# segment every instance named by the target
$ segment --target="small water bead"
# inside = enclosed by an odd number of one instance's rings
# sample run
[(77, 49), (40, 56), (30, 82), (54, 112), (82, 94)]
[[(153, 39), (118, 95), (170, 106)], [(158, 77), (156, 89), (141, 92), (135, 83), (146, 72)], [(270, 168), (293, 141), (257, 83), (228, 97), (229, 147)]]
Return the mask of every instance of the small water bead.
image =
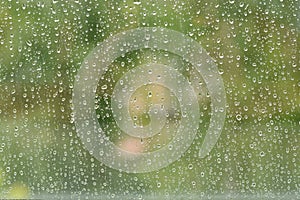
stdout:
[(10, 172), (10, 167), (6, 167), (6, 171), (7, 173)]
[(106, 85), (107, 84), (101, 86), (102, 91), (103, 90), (105, 90), (109, 87)]
[(148, 40), (146, 41), (150, 40), (151, 37), (150, 34), (146, 34), (145, 36), (145, 40)]
[(157, 188), (160, 188), (161, 187), (161, 183), (159, 182), (157, 182)]
[(133, 4), (136, 5), (141, 5), (141, 1), (134, 1)]
[(238, 115), (237, 113), (236, 118), (238, 121), (241, 121), (242, 117), (239, 113)]

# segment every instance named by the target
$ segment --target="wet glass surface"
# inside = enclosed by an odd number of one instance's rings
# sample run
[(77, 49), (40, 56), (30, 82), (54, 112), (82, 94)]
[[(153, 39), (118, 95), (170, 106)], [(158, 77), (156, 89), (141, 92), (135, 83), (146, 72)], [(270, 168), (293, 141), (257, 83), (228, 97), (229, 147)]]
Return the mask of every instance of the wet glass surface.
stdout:
[(104, 1), (61, 1), (5, 0), (0, 3), (0, 198), (67, 199), (270, 199), (299, 199), (299, 154), (300, 124), (299, 11), (299, 0), (275, 1), (223, 1), (219, 0), (205, 1), (192, 0), (156, 1), (130, 0)]

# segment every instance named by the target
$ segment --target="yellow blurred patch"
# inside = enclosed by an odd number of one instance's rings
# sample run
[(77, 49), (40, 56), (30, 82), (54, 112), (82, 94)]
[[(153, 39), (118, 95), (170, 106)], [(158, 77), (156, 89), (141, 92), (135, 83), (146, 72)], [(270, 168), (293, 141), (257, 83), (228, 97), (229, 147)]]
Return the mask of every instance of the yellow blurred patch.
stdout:
[(8, 198), (18, 199), (22, 199), (29, 198), (29, 188), (25, 185), (21, 183), (14, 183), (11, 188), (8, 194)]

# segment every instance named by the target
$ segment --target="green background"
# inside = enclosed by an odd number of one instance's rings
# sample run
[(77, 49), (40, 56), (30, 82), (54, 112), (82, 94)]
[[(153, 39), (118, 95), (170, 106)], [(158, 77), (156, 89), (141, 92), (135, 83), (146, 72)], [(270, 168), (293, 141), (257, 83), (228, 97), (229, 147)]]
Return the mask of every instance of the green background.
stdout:
[[(26, 198), (45, 195), (56, 197), (63, 195), (78, 195), (114, 197), (121, 195), (129, 195), (133, 198), (142, 198), (159, 195), (164, 199), (184, 195), (191, 198), (195, 195), (202, 198), (218, 195), (227, 195), (233, 198), (237, 195), (253, 195), (257, 198), (290, 195), (299, 196), (299, 175), (300, 106), (299, 29), (299, 1), (233, 1), (196, 1), (192, 0), (186, 1), (134, 1), (130, 0), (104, 1), (47, 1), (5, 0), (0, 2), (0, 196), (7, 198)], [(193, 144), (180, 160), (161, 170), (142, 174), (130, 174), (112, 169), (105, 166), (90, 155), (85, 149), (77, 135), (72, 117), (71, 103), (74, 78), (84, 59), (95, 46), (109, 36), (134, 28), (152, 26), (163, 27), (181, 32), (199, 42), (216, 62), (225, 85), (227, 102), (227, 116), (221, 137), (209, 156), (203, 159), (198, 159), (198, 153), (209, 118), (206, 112), (202, 128)], [(111, 67), (115, 77), (119, 77), (129, 69), (117, 67), (124, 61), (126, 65), (130, 62), (138, 63), (153, 59), (154, 55), (163, 61), (164, 57), (158, 52), (152, 52), (148, 57), (146, 51), (128, 54), (123, 58), (118, 59)], [(100, 119), (100, 124), (113, 124), (113, 117)], [(143, 55), (146, 59), (142, 61), (139, 55)]]

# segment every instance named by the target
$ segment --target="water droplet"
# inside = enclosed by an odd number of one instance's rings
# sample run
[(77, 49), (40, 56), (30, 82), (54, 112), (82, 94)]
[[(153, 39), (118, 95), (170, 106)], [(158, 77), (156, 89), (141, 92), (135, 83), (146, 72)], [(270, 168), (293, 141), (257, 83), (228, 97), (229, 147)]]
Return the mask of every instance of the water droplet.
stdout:
[(133, 3), (133, 4), (138, 5), (142, 4), (141, 3), (141, 1), (137, 1), (135, 0)]
[(237, 113), (236, 118), (238, 121), (241, 121), (242, 117), (239, 113), (238, 115)]
[(109, 87), (105, 84), (101, 86), (102, 91), (103, 90), (105, 90)]

